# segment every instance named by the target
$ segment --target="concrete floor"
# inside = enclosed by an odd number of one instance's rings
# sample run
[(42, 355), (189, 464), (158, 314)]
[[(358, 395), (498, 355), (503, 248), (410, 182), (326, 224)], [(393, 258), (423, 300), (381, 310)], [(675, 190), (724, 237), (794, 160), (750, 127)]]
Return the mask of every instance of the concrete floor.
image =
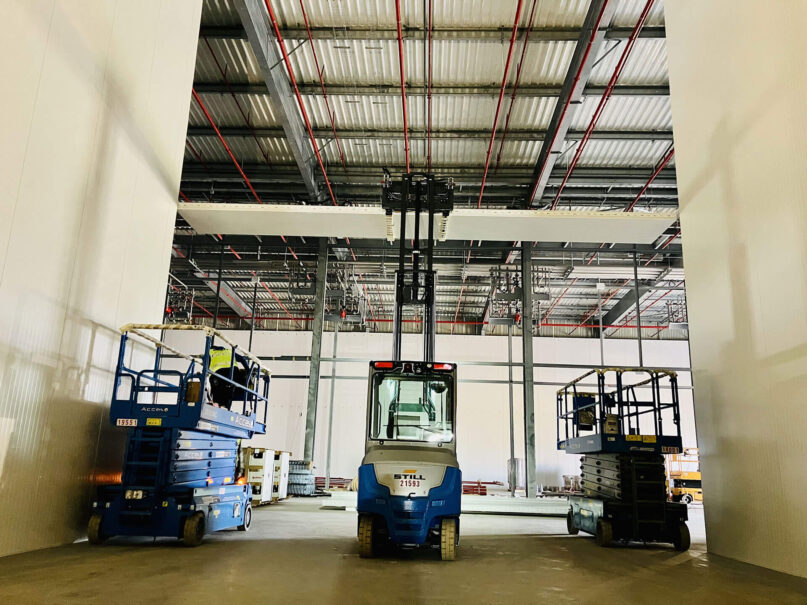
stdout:
[(356, 512), (319, 509), (324, 504), (337, 505), (347, 499), (294, 499), (255, 511), (252, 529), (247, 535), (233, 530), (208, 536), (202, 547), (191, 549), (174, 540), (114, 540), (101, 547), (91, 547), (87, 542), (5, 558), (0, 563), (0, 595), (15, 603), (188, 603), (199, 602), (212, 603), (414, 603), (418, 602), (509, 603), (553, 602), (592, 603), (711, 603), (807, 603), (807, 581), (706, 555), (701, 509), (691, 510), (692, 550), (679, 554), (670, 548), (638, 545), (600, 549), (590, 537), (566, 535), (563, 518), (467, 514), (462, 517), (463, 536), (457, 562), (441, 562), (435, 551), (406, 551), (394, 557), (366, 561), (358, 557), (355, 538)]

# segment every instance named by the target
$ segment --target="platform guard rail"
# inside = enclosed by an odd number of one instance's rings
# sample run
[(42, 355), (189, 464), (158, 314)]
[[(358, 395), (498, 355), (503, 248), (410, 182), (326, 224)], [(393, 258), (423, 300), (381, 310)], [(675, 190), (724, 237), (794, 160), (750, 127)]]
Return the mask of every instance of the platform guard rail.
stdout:
[[(253, 434), (265, 432), (271, 371), (262, 365), (260, 359), (248, 351), (241, 349), (219, 331), (204, 325), (151, 324), (132, 324), (123, 325), (113, 395), (110, 410), (110, 420), (114, 425), (128, 427), (155, 427), (193, 429), (240, 438), (251, 438)], [(200, 356), (186, 354), (143, 330), (180, 331), (196, 331), (205, 334), (204, 353)], [(206, 393), (210, 378), (215, 375), (216, 380), (231, 384), (233, 395), (230, 409), (207, 405)], [(133, 369), (135, 354), (128, 346), (132, 336), (155, 347), (153, 362), (148, 368), (140, 370)], [(211, 351), (215, 345), (222, 343), (232, 351), (229, 375), (210, 371)], [(189, 362), (185, 369), (163, 369), (162, 364), (164, 351), (172, 354), (171, 360), (183, 359)], [(246, 379), (242, 384), (234, 380), (235, 364), (239, 356), (245, 367)], [(127, 364), (127, 353), (131, 358)]]

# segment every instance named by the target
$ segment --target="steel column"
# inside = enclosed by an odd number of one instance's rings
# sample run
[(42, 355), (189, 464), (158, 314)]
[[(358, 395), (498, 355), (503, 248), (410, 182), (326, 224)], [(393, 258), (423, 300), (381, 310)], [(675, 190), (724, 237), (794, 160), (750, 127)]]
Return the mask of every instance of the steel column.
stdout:
[(534, 384), (533, 351), (532, 298), (532, 260), (531, 256), (532, 246), (531, 242), (522, 242), (521, 247), (522, 291), (522, 323), (524, 414), (526, 480), (526, 497), (536, 497), (536, 465), (534, 413)]
[(512, 339), (513, 323), (508, 323), (508, 377), (509, 399), (509, 429), (510, 451), (510, 459), (508, 467), (508, 478), (510, 485), (510, 489), (511, 497), (515, 497), (515, 492), (517, 480), (517, 470), (515, 458), (514, 400), (513, 377), (512, 354)]
[(327, 267), (327, 241), (324, 237), (319, 239), (319, 252), (317, 265), (315, 299), (314, 318), (312, 324), (312, 342), (308, 390), (304, 452), (304, 460), (309, 461), (313, 460), (317, 410), (320, 369), (322, 335), (324, 324), (324, 313)]
[(641, 316), (640, 301), (641, 297), (638, 276), (638, 262), (637, 253), (633, 252), (634, 283), (636, 314), (637, 337), (638, 345), (639, 367), (643, 367), (643, 351), (641, 327)]
[(252, 350), (253, 338), (255, 327), (257, 311), (257, 294), (259, 279), (255, 276), (255, 280), (253, 292), (252, 313), (251, 324), (250, 329), (249, 344), (248, 348), (251, 353)]
[(222, 271), (224, 248), (224, 244), (221, 244), (220, 246), (218, 270), (217, 274), (216, 299), (215, 310), (213, 320), (213, 329), (217, 329), (221, 297)]
[(336, 364), (338, 337), (340, 321), (334, 322), (333, 347), (332, 356), (335, 360), (331, 362), (331, 372), (329, 414), (327, 441), (326, 472), (325, 489), (330, 490), (331, 466), (332, 436), (334, 409), (336, 371)]
[(602, 301), (602, 296), (600, 291), (598, 289), (598, 301), (599, 323), (599, 331), (600, 351), (601, 361), (600, 365), (604, 367), (604, 343), (603, 324)]

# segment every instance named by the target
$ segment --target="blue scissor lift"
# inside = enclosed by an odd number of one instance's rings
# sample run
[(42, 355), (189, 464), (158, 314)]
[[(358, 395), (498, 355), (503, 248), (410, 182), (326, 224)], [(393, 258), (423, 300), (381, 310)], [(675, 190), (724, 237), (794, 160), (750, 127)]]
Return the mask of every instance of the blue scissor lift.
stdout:
[[(663, 455), (680, 453), (682, 449), (677, 378), (675, 371), (662, 369), (617, 367), (591, 370), (557, 391), (557, 446), (568, 453), (580, 455), (583, 496), (569, 496), (567, 527), (569, 534), (576, 534), (581, 530), (594, 535), (600, 545), (607, 546), (616, 540), (626, 541), (671, 542), (677, 550), (688, 550), (690, 542), (686, 504), (667, 501), (666, 473)], [(584, 385), (583, 380), (596, 376), (596, 385)]]
[[(99, 487), (88, 529), (89, 542), (96, 544), (116, 535), (139, 536), (165, 536), (181, 538), (187, 546), (199, 545), (206, 533), (235, 527), (246, 532), (251, 524), (251, 487), (236, 475), (239, 440), (265, 433), (270, 374), (257, 358), (228, 341), (221, 333), (206, 326), (130, 324), (123, 326), (110, 415), (112, 425), (129, 428), (121, 484)], [(214, 380), (230, 385), (232, 396), (229, 408), (217, 406), (210, 400), (211, 354), (216, 339), (232, 352), (229, 374), (216, 373)], [(182, 353), (148, 334), (145, 330), (196, 330), (205, 333), (204, 354), (200, 357)], [(154, 356), (133, 345), (132, 335), (155, 349)], [(163, 369), (165, 351), (171, 353), (171, 365), (188, 365), (183, 369)], [(143, 369), (134, 369), (137, 358), (149, 365)], [(246, 369), (236, 373), (236, 361)]]

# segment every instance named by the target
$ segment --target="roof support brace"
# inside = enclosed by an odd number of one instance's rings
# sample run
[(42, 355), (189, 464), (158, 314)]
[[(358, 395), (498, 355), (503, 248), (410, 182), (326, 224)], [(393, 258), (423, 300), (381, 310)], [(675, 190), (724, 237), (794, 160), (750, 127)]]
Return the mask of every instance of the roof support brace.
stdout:
[(277, 46), (268, 19), (266, 8), (261, 0), (237, 0), (236, 4), (241, 20), (263, 76), (272, 101), (272, 106), (280, 121), (311, 200), (320, 201), (320, 190), (315, 177), (314, 166), (310, 159), (312, 154), (302, 119), (298, 110), (293, 92), (281, 65), (283, 59)]
[(540, 202), (556, 161), (562, 152), (566, 138), (575, 110), (574, 105), (580, 103), (581, 98), (595, 61), (604, 42), (606, 30), (613, 16), (616, 4), (611, 0), (592, 0), (589, 8), (557, 103), (533, 174), (533, 184), (525, 205), (529, 207)]

